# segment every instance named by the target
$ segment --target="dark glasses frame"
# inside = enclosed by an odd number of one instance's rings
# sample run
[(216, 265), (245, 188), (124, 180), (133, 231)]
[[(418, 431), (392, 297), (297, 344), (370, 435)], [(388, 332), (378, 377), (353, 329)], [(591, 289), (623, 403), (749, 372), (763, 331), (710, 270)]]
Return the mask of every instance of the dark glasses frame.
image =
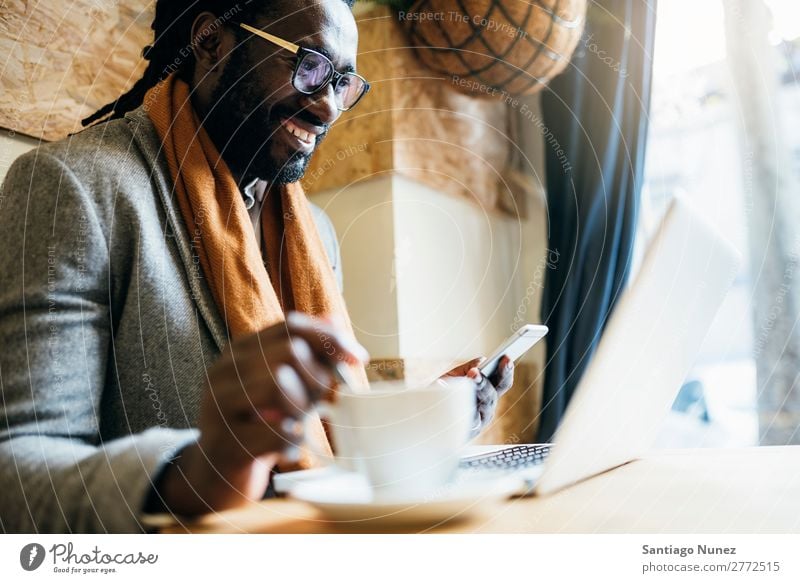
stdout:
[[(370, 85), (364, 77), (354, 72), (339, 73), (335, 68), (332, 62), (328, 57), (317, 51), (303, 47), (254, 27), (243, 23), (230, 21), (234, 24), (296, 55), (297, 59), (292, 76), (292, 85), (299, 92), (306, 95), (312, 95), (320, 91), (332, 83), (335, 90), (340, 80), (349, 75), (355, 76), (363, 82), (363, 90), (356, 100), (347, 107), (340, 107), (337, 103), (337, 109), (341, 111), (348, 111), (356, 105), (370, 89)], [(299, 69), (305, 58), (309, 53), (330, 63), (330, 73), (325, 80), (315, 90), (307, 91), (299, 88), (296, 82)]]

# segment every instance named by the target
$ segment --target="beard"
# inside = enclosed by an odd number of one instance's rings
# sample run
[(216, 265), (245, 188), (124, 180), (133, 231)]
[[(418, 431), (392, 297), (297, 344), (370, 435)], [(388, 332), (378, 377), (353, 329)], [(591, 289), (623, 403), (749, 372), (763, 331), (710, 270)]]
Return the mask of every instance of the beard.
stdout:
[[(211, 96), (211, 109), (202, 124), (211, 137), (229, 168), (242, 180), (248, 181), (254, 177), (276, 184), (287, 184), (300, 180), (305, 173), (312, 153), (295, 152), (281, 155), (276, 154), (272, 142), (276, 132), (284, 131), (279, 120), (294, 116), (307, 119), (313, 117), (307, 112), (278, 105), (273, 106), (264, 100), (270, 97), (257, 83), (257, 70), (248, 65), (245, 50), (236, 50), (231, 55)], [(317, 145), (324, 138), (327, 130), (316, 139)]]

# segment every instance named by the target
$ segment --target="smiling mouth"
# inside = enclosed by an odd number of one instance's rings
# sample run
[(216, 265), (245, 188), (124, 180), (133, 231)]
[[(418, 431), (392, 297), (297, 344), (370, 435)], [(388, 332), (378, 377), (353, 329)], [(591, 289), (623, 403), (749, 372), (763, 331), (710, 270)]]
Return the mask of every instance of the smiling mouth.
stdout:
[(281, 125), (303, 145), (307, 147), (313, 147), (316, 141), (316, 135), (301, 128), (289, 119), (281, 119)]

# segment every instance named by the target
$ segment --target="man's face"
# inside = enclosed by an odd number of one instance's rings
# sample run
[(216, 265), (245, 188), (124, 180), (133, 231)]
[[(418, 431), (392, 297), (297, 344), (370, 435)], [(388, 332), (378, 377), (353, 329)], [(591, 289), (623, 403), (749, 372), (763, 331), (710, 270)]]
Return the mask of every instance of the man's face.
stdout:
[[(282, 184), (298, 181), (303, 175), (313, 152), (339, 114), (333, 98), (333, 88), (329, 85), (314, 95), (303, 95), (292, 86), (292, 78), (296, 57), (289, 51), (256, 36), (245, 33), (239, 37), (246, 38), (230, 55), (211, 95), (210, 111), (202, 123), (220, 150), (227, 164), (240, 178), (249, 180), (255, 177), (275, 183)], [(318, 51), (329, 57), (338, 72), (356, 68), (357, 30), (350, 8), (341, 0), (305, 0), (301, 2), (284, 2), (274, 9), (272, 18), (259, 17), (247, 24), (304, 47)]]

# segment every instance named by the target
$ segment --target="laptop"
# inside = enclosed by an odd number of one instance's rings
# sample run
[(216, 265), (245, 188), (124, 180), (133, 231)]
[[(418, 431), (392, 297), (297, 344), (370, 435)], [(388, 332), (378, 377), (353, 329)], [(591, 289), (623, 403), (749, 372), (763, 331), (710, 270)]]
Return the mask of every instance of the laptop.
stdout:
[[(704, 339), (738, 271), (740, 260), (739, 253), (682, 199), (676, 198), (670, 204), (643, 257), (640, 268), (616, 304), (593, 357), (575, 391), (552, 443), (502, 446), (475, 446), (461, 461), (461, 472), (486, 472), (519, 476), (522, 485), (519, 494), (548, 494), (641, 457), (653, 444), (660, 426), (698, 354)], [(300, 481), (320, 477), (331, 468), (275, 475), (274, 487), (277, 492), (287, 492)]]

